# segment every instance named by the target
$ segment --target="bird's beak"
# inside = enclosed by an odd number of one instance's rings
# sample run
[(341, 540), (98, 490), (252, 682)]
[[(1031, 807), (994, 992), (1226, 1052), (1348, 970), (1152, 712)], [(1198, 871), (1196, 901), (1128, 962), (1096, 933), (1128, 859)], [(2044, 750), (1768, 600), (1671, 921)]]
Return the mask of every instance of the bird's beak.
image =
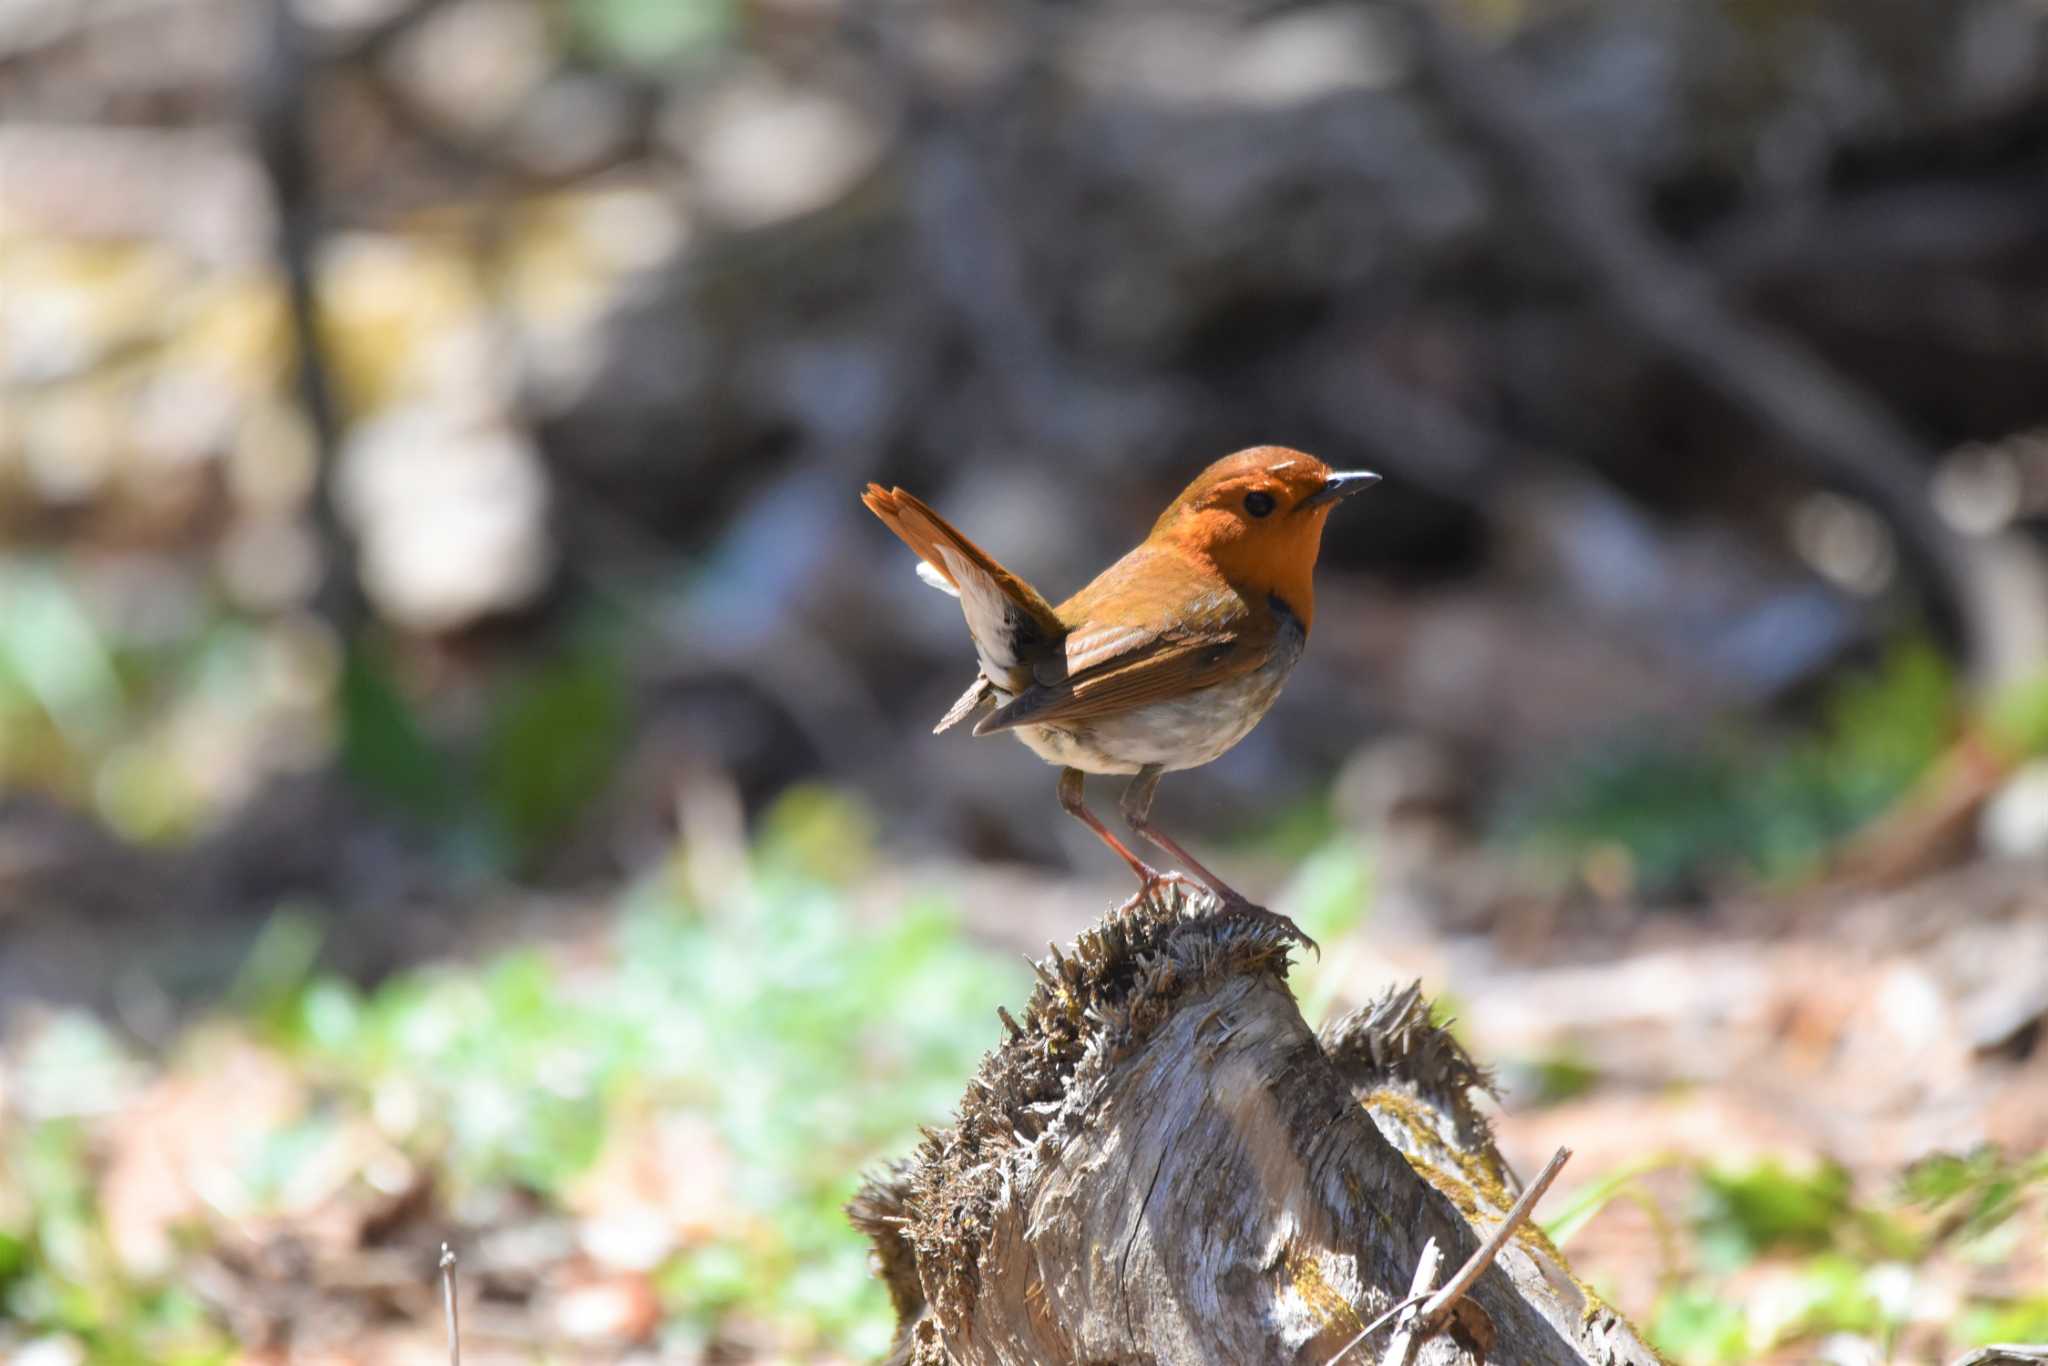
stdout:
[(1330, 504), (1366, 489), (1380, 481), (1381, 475), (1368, 471), (1337, 472), (1329, 476), (1320, 488), (1303, 501), (1303, 507), (1315, 507)]

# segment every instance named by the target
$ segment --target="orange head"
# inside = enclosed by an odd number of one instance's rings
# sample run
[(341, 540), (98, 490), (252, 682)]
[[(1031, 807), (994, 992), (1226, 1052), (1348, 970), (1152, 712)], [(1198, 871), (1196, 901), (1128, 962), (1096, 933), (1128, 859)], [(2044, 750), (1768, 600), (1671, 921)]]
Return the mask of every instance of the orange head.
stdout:
[(1307, 626), (1313, 617), (1312, 575), (1327, 514), (1336, 502), (1379, 481), (1379, 475), (1367, 471), (1337, 472), (1311, 455), (1281, 447), (1261, 445), (1214, 462), (1181, 493), (1156, 522), (1147, 540), (1170, 542), (1208, 562), (1235, 587), (1260, 602), (1268, 595), (1278, 596)]

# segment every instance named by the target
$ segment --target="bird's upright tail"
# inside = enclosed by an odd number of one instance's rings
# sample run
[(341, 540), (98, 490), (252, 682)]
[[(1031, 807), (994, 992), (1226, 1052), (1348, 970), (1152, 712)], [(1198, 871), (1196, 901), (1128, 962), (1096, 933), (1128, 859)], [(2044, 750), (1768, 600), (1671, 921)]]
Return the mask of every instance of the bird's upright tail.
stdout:
[(1031, 663), (1062, 638), (1064, 631), (1051, 605), (1030, 585), (1012, 574), (915, 496), (902, 489), (869, 484), (862, 501), (930, 567), (930, 572), (958, 595), (986, 678), (1008, 693), (1018, 692), (1032, 682)]

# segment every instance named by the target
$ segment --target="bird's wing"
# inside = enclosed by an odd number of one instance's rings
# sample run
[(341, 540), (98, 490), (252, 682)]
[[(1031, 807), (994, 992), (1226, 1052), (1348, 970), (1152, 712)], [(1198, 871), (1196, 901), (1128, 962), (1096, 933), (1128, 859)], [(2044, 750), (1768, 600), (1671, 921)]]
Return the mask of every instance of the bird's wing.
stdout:
[[(1188, 693), (1252, 672), (1267, 658), (1272, 642), (1274, 623), (1255, 617), (1238, 594), (1224, 586), (1188, 599), (1186, 567), (1141, 548), (1059, 609), (1070, 622), (1062, 660), (1041, 666), (1037, 682), (976, 724), (976, 736), (1028, 724), (1086, 720)], [(1160, 618), (1165, 624), (1148, 624), (1146, 617)]]
[(1064, 628), (1050, 603), (1030, 585), (1017, 578), (915, 496), (902, 489), (869, 484), (862, 501), (918, 555), (931, 572), (922, 576), (931, 583), (935, 576), (958, 595), (986, 677), (1015, 691), (1029, 683), (1034, 665), (1057, 650)]

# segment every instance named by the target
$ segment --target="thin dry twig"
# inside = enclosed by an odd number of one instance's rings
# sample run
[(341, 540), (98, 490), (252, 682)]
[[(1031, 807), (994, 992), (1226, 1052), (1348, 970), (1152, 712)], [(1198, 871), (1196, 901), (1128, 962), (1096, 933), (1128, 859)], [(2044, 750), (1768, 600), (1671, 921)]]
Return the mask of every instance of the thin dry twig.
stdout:
[(1379, 1366), (1408, 1366), (1421, 1342), (1440, 1329), (1444, 1320), (1524, 1223), (1570, 1157), (1570, 1149), (1560, 1148), (1510, 1209), (1501, 1223), (1441, 1289), (1434, 1289), (1442, 1253), (1433, 1237), (1426, 1243), (1418, 1259), (1409, 1295), (1368, 1324), (1325, 1364), (1335, 1366), (1367, 1338), (1397, 1316), (1402, 1323), (1381, 1357)]
[[(1337, 1366), (1345, 1356), (1372, 1334), (1392, 1320), (1419, 1305), (1427, 1298), (1429, 1291), (1425, 1290), (1398, 1301), (1369, 1323), (1326, 1362), (1324, 1366)], [(1425, 1254), (1435, 1246), (1433, 1237), (1426, 1246)]]
[[(1400, 1312), (1397, 1330), (1380, 1359), (1383, 1366), (1410, 1366), (1423, 1335), (1419, 1310), (1411, 1308)], [(1416, 1305), (1426, 1303), (1435, 1287), (1442, 1260), (1441, 1248), (1432, 1237), (1426, 1244), (1420, 1256), (1411, 1284), (1411, 1293), (1405, 1304)]]
[(1524, 1191), (1496, 1230), (1472, 1255), (1449, 1282), (1426, 1303), (1418, 1314), (1424, 1337), (1436, 1331), (1458, 1302), (1493, 1261), (1522, 1224), (1528, 1220), (1538, 1202), (1571, 1156), (1570, 1150), (1561, 1147)]
[(1432, 1285), (1418, 1290), (1389, 1307), (1386, 1311), (1368, 1323), (1327, 1362), (1324, 1366), (1338, 1366), (1342, 1359), (1368, 1337), (1392, 1320), (1424, 1302), (1427, 1298), (1433, 1285), (1435, 1270), (1440, 1261), (1440, 1254), (1435, 1239), (1431, 1237), (1425, 1245), (1417, 1273), (1416, 1284), (1421, 1285), (1423, 1267), (1428, 1268)]
[[(1411, 1282), (1411, 1293), (1368, 1324), (1325, 1365), (1337, 1366), (1341, 1359), (1389, 1321), (1410, 1316), (1410, 1312), (1427, 1300), (1434, 1287), (1442, 1256), (1439, 1244), (1433, 1236), (1426, 1241), (1418, 1260), (1418, 1265)], [(1389, 1347), (1389, 1357), (1406, 1338), (1405, 1332), (1397, 1335)]]
[(441, 1247), (439, 1266), (441, 1274), (449, 1350), (450, 1366), (460, 1366), (460, 1336), (458, 1306), (455, 1281), (457, 1257), (451, 1246), (444, 1242)]

